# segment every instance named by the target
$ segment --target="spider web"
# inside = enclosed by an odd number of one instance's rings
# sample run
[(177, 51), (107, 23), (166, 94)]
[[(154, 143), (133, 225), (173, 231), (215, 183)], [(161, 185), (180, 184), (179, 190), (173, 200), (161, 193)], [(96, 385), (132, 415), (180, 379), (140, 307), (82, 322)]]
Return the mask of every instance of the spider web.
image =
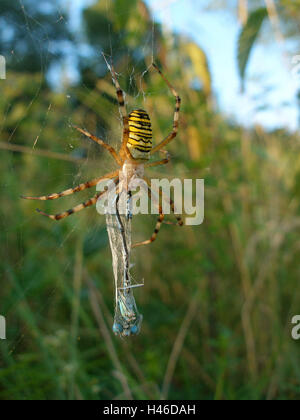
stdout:
[[(40, 66), (38, 79), (16, 120), (5, 142), (2, 142), (2, 149), (9, 151), (0, 151), (5, 155), (10, 172), (1, 186), (3, 196), (10, 200), (18, 207), (19, 195), (28, 187), (21, 177), (18, 182), (12, 198), (8, 196), (8, 192), (14, 183), (8, 180), (16, 175), (16, 159), (20, 160), (20, 156), (16, 157), (12, 152), (22, 153), (24, 159), (32, 157), (33, 161), (43, 159), (45, 173), (57, 158), (62, 162), (68, 161), (68, 154), (72, 148), (72, 135), (66, 140), (66, 144), (63, 148), (64, 152), (57, 153), (58, 157), (52, 152), (50, 143), (48, 151), (44, 146), (40, 146), (40, 141), (43, 137), (44, 132), (51, 123), (51, 115), (56, 112), (56, 105), (50, 100), (47, 105), (45, 114), (41, 116), (39, 127), (28, 131), (28, 137), (21, 146), (19, 133), (26, 122), (33, 115), (33, 110), (42, 99), (44, 82), (48, 81), (55, 89), (55, 80), (51, 80), (51, 73), (54, 69), (46, 69), (51, 49), (51, 40), (47, 33), (47, 27), (43, 31), (42, 24), (31, 15), (23, 0), (19, 0), (16, 7), (23, 16), (23, 23), (24, 37), (29, 37), (32, 50), (36, 50), (40, 60)], [(11, 286), (5, 302), (3, 294), (0, 304), (0, 312), (5, 314), (7, 322), (7, 341), (0, 343), (2, 355), (6, 355), (6, 362), (18, 356), (26, 344), (28, 337), (35, 333), (22, 326), (22, 313), (26, 316), (30, 314), (37, 319), (44, 317), (52, 303), (53, 297), (57, 292), (57, 285), (48, 289), (49, 296), (46, 301), (38, 303), (35, 307), (34, 312), (29, 309), (32, 303), (34, 286), (31, 282), (23, 283), (22, 278), (23, 267), (30, 263), (30, 256), (25, 248), (26, 238), (26, 232), (38, 223), (35, 214), (28, 216), (21, 212), (19, 219), (10, 225), (4, 222), (7, 218), (5, 214), (6, 209), (2, 209), (4, 216), (1, 228), (3, 233), (1, 248), (6, 264), (2, 264), (3, 282), (8, 279), (7, 286)], [(4, 133), (6, 126), (10, 126), (9, 115), (17, 104), (14, 99), (5, 101), (5, 111), (0, 124), (0, 133)], [(79, 229), (77, 221), (57, 243), (59, 252), (64, 252), (65, 244), (69, 242)], [(66, 178), (74, 177), (75, 181), (79, 178), (89, 160), (90, 145), (87, 145), (87, 156), (84, 162), (71, 172), (64, 173)], [(48, 230), (44, 236), (37, 238), (32, 245), (33, 255), (46, 246)], [(10, 259), (9, 241), (13, 235), (17, 235), (19, 244), (17, 255)], [(56, 21), (67, 27), (68, 23), (63, 15), (63, 2), (61, 2), (62, 8), (56, 3)], [(43, 32), (43, 39), (35, 38), (31, 25), (40, 26)], [(7, 79), (0, 82), (10, 84), (12, 75), (8, 63)], [(56, 264), (56, 255), (48, 255), (48, 264)], [(30, 187), (38, 193), (39, 187), (39, 179)], [(62, 275), (70, 269), (73, 262), (69, 261), (65, 266)], [(38, 332), (35, 320), (28, 324)], [(72, 115), (66, 115), (65, 122), (70, 119)], [(60, 180), (53, 177), (51, 181), (55, 182)], [(25, 311), (20, 309), (20, 305), (26, 307)], [(21, 75), (16, 75), (16, 79), (21, 79)], [(11, 50), (11, 57), (16, 53)], [(3, 364), (5, 358), (1, 358)], [(42, 157), (38, 156), (42, 153)]]

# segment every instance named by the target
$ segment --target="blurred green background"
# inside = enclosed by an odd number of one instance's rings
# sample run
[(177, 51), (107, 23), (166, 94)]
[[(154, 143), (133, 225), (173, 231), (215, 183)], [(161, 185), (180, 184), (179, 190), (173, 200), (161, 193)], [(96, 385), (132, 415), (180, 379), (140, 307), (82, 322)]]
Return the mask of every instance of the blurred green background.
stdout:
[[(74, 3), (44, 0), (38, 4), (31, 0), (2, 0), (0, 7), (0, 52), (7, 60), (7, 79), (0, 81), (0, 128), (1, 196), (0, 239), (1, 261), (0, 313), (7, 319), (7, 340), (0, 340), (0, 399), (298, 399), (300, 395), (299, 343), (291, 339), (291, 317), (300, 312), (299, 270), (300, 182), (300, 140), (298, 132), (286, 128), (266, 129), (259, 125), (243, 126), (219, 108), (209, 63), (211, 59), (195, 41), (157, 22), (144, 2), (137, 0), (117, 0)], [(200, 226), (179, 227), (164, 225), (156, 242), (133, 252), (134, 278), (146, 283), (134, 293), (144, 319), (141, 334), (124, 341), (111, 333), (114, 297), (111, 257), (104, 220), (93, 208), (56, 223), (35, 213), (36, 204), (46, 212), (56, 213), (67, 209), (94, 194), (89, 191), (55, 201), (37, 203), (20, 200), (20, 194), (40, 195), (60, 191), (112, 170), (115, 164), (107, 153), (74, 131), (72, 124), (86, 128), (117, 148), (121, 137), (120, 118), (114, 91), (101, 51), (112, 57), (128, 102), (128, 110), (140, 107), (147, 109), (152, 119), (155, 143), (160, 141), (171, 129), (174, 99), (159, 76), (149, 68), (153, 57), (182, 96), (179, 136), (168, 148), (173, 158), (168, 167), (150, 170), (147, 175), (205, 179), (205, 222)], [(287, 45), (299, 46), (300, 1), (296, 0), (254, 1), (209, 2), (231, 14), (240, 26), (240, 35), (236, 41), (236, 61), (242, 86), (247, 90), (247, 67), (253, 47), (260, 42), (283, 49)], [(134, 222), (134, 237), (138, 240), (149, 238), (154, 228), (156, 216), (140, 216)], [(265, 39), (260, 36), (262, 25), (266, 32)]]

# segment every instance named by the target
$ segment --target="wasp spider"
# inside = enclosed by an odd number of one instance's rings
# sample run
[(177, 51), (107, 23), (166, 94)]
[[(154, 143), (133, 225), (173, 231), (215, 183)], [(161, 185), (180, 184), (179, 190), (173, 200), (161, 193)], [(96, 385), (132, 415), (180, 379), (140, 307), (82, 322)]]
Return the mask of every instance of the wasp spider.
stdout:
[[(85, 130), (75, 126), (78, 131), (104, 148), (110, 153), (118, 165), (119, 169), (87, 182), (61, 192), (39, 197), (21, 196), (25, 199), (36, 200), (52, 200), (72, 194), (96, 186), (102, 179), (112, 179), (117, 186), (120, 181), (119, 177), (120, 171), (129, 173), (129, 177), (135, 174), (138, 168), (148, 168), (166, 164), (170, 161), (170, 155), (163, 148), (175, 138), (177, 134), (181, 99), (174, 88), (159, 69), (153, 62), (152, 66), (161, 76), (168, 86), (174, 97), (176, 102), (173, 120), (173, 128), (166, 138), (152, 148), (152, 132), (150, 118), (146, 111), (139, 109), (133, 110), (128, 116), (127, 114), (123, 91), (120, 86), (113, 65), (109, 66), (116, 91), (117, 98), (123, 122), (123, 130), (121, 146), (119, 152), (99, 138)], [(60, 220), (80, 211), (87, 207), (94, 205), (97, 201), (107, 190), (98, 193), (88, 200), (65, 212), (54, 215), (47, 214), (38, 209), (38, 212), (54, 220)], [(150, 239), (133, 245), (134, 247), (151, 243), (155, 240), (165, 217), (159, 203), (159, 215), (154, 232)], [(164, 159), (152, 162), (147, 162), (155, 152), (161, 152), (165, 155)], [(151, 199), (152, 196), (150, 186), (150, 180), (146, 177), (142, 175), (148, 186), (148, 194)], [(182, 218), (176, 215), (177, 225), (183, 226)], [(171, 199), (170, 206), (174, 214), (174, 204)]]

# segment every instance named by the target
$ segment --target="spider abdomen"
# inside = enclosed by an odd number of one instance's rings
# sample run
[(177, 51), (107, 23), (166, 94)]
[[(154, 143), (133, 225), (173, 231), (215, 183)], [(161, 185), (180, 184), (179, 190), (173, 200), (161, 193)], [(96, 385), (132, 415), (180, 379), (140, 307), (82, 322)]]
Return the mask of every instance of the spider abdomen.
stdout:
[(133, 110), (129, 115), (129, 137), (128, 141), (127, 146), (131, 154), (134, 159), (150, 159), (150, 152), (152, 148), (152, 133), (151, 122), (148, 114), (144, 110), (138, 109), (140, 110)]

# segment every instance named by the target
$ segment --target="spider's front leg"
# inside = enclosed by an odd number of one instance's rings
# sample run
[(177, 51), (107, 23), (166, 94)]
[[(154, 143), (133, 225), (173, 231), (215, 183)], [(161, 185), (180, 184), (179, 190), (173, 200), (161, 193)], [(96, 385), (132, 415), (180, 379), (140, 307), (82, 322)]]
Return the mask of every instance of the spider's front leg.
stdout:
[(75, 129), (98, 144), (103, 147), (112, 155), (116, 162), (120, 165), (122, 164), (121, 160), (114, 148), (106, 143), (101, 139), (92, 134), (85, 130), (77, 126), (74, 126)]
[(121, 88), (117, 78), (116, 72), (115, 72), (113, 64), (110, 65), (107, 60), (103, 52), (102, 54), (103, 56), (105, 61), (108, 68), (111, 73), (113, 82), (115, 86), (118, 103), (121, 113), (123, 121), (123, 137), (121, 151), (126, 154), (125, 155), (129, 154), (127, 152), (127, 144), (129, 132), (129, 125), (127, 112), (125, 102), (125, 98), (123, 90)]

